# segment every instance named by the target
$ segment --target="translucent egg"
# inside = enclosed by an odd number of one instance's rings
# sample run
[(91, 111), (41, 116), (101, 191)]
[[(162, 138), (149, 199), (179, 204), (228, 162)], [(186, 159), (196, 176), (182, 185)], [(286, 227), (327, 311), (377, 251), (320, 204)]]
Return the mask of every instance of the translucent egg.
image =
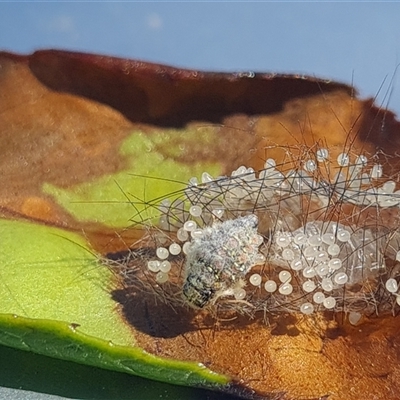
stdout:
[(280, 247), (284, 248), (290, 245), (290, 240), (289, 236), (281, 235), (276, 238), (276, 244)]
[(360, 166), (365, 167), (367, 165), (368, 161), (367, 157), (364, 155), (360, 155), (356, 158), (355, 163), (355, 164)]
[(316, 285), (314, 281), (310, 280), (308, 280), (304, 282), (302, 286), (303, 290), (308, 293), (312, 292), (316, 289)]
[(156, 274), (156, 279), (155, 277), (156, 282), (161, 284), (167, 282), (169, 278), (167, 273), (161, 272), (161, 271)]
[(307, 160), (304, 165), (304, 169), (308, 172), (312, 172), (316, 170), (317, 166), (314, 160)]
[(327, 252), (323, 251), (318, 251), (318, 252), (315, 258), (316, 258), (317, 261), (321, 262), (325, 262), (329, 260), (329, 256), (328, 256)]
[(331, 245), (335, 243), (335, 236), (331, 233), (326, 233), (322, 235), (322, 240), (325, 244), (330, 245)]
[(265, 282), (264, 287), (267, 292), (272, 293), (276, 291), (277, 287), (277, 286), (276, 282), (272, 280), (269, 280)]
[(336, 305), (336, 300), (332, 297), (328, 297), (324, 299), (323, 304), (325, 308), (329, 309), (333, 309)]
[(160, 204), (159, 209), (159, 210), (163, 212), (167, 212), (168, 211), (170, 206), (171, 206), (171, 200), (169, 199), (163, 199)]
[(160, 269), (161, 262), (156, 260), (151, 260), (153, 261), (148, 261), (147, 266), (148, 270), (150, 270), (152, 272), (158, 272)]
[(184, 230), (190, 232), (194, 231), (197, 227), (197, 223), (195, 221), (189, 220), (190, 221), (186, 221), (183, 226)]
[(308, 242), (310, 245), (311, 246), (319, 246), (322, 242), (322, 238), (318, 235), (313, 235), (308, 238)]
[(279, 288), (279, 292), (283, 295), (290, 295), (293, 291), (293, 286), (289, 283), (283, 283)]
[(282, 283), (289, 282), (291, 281), (292, 277), (291, 273), (289, 271), (283, 270), (279, 272), (279, 279)]
[(337, 162), (339, 166), (348, 166), (349, 164), (350, 158), (348, 154), (346, 153), (340, 153), (337, 158)]
[(197, 205), (194, 205), (190, 207), (189, 212), (193, 217), (197, 217), (201, 216), (202, 212), (203, 211), (201, 207)]
[(167, 259), (169, 255), (169, 251), (166, 248), (162, 247), (158, 247), (156, 251), (156, 254), (159, 259), (163, 260)]
[(208, 183), (213, 181), (213, 180), (212, 176), (208, 173), (207, 172), (203, 172), (201, 179), (202, 183)]
[(224, 208), (216, 208), (212, 210), (212, 214), (216, 217), (220, 219), (220, 217), (221, 219), (223, 215), (225, 211), (225, 209)]
[(319, 277), (323, 277), (329, 274), (329, 268), (328, 264), (322, 263), (320, 264), (319, 264), (314, 268), (316, 273)]
[(282, 258), (287, 261), (292, 261), (294, 258), (294, 254), (293, 250), (287, 248), (282, 251)]
[(348, 317), (350, 324), (355, 325), (359, 322), (362, 316), (362, 314), (358, 312), (350, 312)]
[(327, 160), (329, 156), (329, 151), (327, 149), (323, 148), (319, 149), (318, 149), (316, 153), (316, 157), (318, 162), (323, 162)]
[(316, 273), (314, 267), (310, 266), (306, 266), (303, 270), (303, 276), (306, 278), (312, 278), (316, 276)]
[(334, 278), (334, 282), (339, 285), (343, 285), (347, 283), (348, 279), (348, 275), (344, 272), (340, 272), (336, 274), (335, 274)]
[(259, 286), (261, 284), (262, 280), (262, 279), (261, 275), (257, 274), (253, 274), (249, 277), (249, 281), (251, 285), (255, 286)]
[(183, 253), (187, 255), (189, 251), (191, 244), (191, 242), (185, 242), (182, 248)]
[(241, 166), (232, 172), (231, 176), (237, 176), (245, 174), (247, 170), (246, 166), (243, 165)]
[(317, 248), (312, 246), (309, 246), (305, 248), (304, 252), (304, 256), (307, 257), (314, 257), (318, 254), (318, 250)]
[(196, 239), (201, 238), (204, 234), (204, 233), (203, 229), (198, 228), (190, 232), (191, 236), (192, 239)]
[(168, 273), (171, 269), (171, 263), (169, 261), (165, 260), (163, 261), (162, 261), (160, 265), (159, 270), (164, 273)]
[(398, 289), (398, 284), (396, 280), (392, 278), (390, 278), (386, 281), (385, 285), (386, 289), (391, 293), (396, 293)]
[(328, 266), (333, 270), (339, 270), (342, 266), (342, 261), (338, 258), (333, 258), (328, 262)]
[(333, 290), (333, 283), (331, 279), (329, 278), (323, 278), (321, 281), (321, 287), (324, 291), (328, 291), (328, 292)]
[(374, 164), (371, 170), (370, 175), (372, 179), (377, 179), (382, 177), (383, 173), (383, 168), (381, 164)]
[(243, 288), (239, 288), (241, 289), (234, 290), (234, 296), (236, 300), (243, 300), (246, 296), (247, 293), (246, 292)]
[(368, 185), (370, 182), (371, 178), (367, 173), (363, 173), (361, 176), (361, 184), (364, 185)]
[(294, 239), (293, 239), (295, 244), (299, 245), (303, 245), (307, 244), (307, 242), (308, 238), (306, 234), (302, 233), (299, 233), (295, 235)]
[(300, 307), (300, 312), (306, 315), (312, 314), (314, 311), (314, 307), (311, 303), (307, 302), (305, 303), (303, 303)]
[(172, 243), (169, 247), (169, 253), (173, 255), (177, 255), (180, 254), (181, 250), (181, 246), (180, 245), (176, 243)]
[(297, 271), (301, 270), (303, 268), (303, 264), (301, 260), (299, 259), (295, 259), (291, 261), (290, 266), (292, 270)]
[(189, 186), (196, 186), (198, 185), (198, 181), (197, 177), (191, 177), (189, 180)]
[(325, 297), (324, 293), (320, 292), (315, 292), (313, 296), (313, 299), (314, 303), (318, 304), (322, 304), (325, 299)]
[(158, 225), (160, 228), (161, 229), (166, 231), (169, 230), (170, 226), (170, 225), (166, 216), (167, 215), (162, 215), (159, 219)]
[(337, 239), (341, 242), (348, 242), (350, 239), (351, 235), (349, 231), (345, 230), (340, 230), (337, 234)]
[(327, 250), (329, 255), (333, 256), (337, 256), (340, 252), (340, 248), (337, 244), (333, 244), (329, 246)]
[(182, 242), (186, 242), (184, 241), (188, 240), (189, 236), (188, 232), (184, 229), (183, 228), (179, 228), (177, 232), (177, 239)]
[(264, 164), (264, 168), (266, 169), (271, 168), (275, 168), (276, 166), (276, 161), (274, 159), (270, 158), (266, 160)]
[(382, 185), (382, 189), (384, 193), (392, 194), (395, 190), (396, 186), (396, 184), (395, 182), (390, 180), (391, 181), (387, 181)]

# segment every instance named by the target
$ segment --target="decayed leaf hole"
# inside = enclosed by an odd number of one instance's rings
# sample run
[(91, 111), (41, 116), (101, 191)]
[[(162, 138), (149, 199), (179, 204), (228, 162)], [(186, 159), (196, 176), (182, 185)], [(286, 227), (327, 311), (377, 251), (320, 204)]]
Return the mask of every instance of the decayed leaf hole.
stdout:
[[(259, 133), (269, 122), (258, 119), (258, 141), (252, 165), (238, 165), (222, 177), (212, 177), (205, 171), (201, 177), (188, 177), (181, 190), (156, 199), (139, 199), (132, 193), (125, 193), (134, 211), (139, 204), (144, 210), (133, 215), (132, 224), (140, 226), (143, 235), (129, 250), (105, 255), (102, 262), (116, 274), (118, 284), (111, 294), (120, 305), (123, 316), (135, 329), (139, 344), (156, 355), (201, 362), (217, 372), (228, 373), (239, 382), (262, 395), (280, 398), (360, 398), (360, 393), (383, 394), (389, 399), (392, 391), (386, 387), (400, 373), (386, 364), (396, 365), (397, 351), (388, 352), (385, 362), (373, 359), (370, 351), (364, 351), (365, 345), (374, 346), (377, 353), (384, 353), (389, 346), (376, 332), (383, 324), (390, 333), (391, 321), (400, 309), (399, 291), (400, 241), (399, 223), (400, 201), (398, 158), (386, 148), (359, 126), (363, 111), (356, 108), (350, 121), (345, 121), (332, 110), (331, 117), (340, 127), (331, 137), (315, 134), (312, 118), (299, 126), (282, 123), (279, 131), (288, 133), (283, 140), (277, 140), (279, 133)], [(147, 218), (146, 209), (158, 209), (158, 218)], [(286, 114), (287, 123), (296, 107), (294, 102)], [(350, 355), (350, 365), (342, 364)], [(237, 134), (250, 134), (238, 128)]]

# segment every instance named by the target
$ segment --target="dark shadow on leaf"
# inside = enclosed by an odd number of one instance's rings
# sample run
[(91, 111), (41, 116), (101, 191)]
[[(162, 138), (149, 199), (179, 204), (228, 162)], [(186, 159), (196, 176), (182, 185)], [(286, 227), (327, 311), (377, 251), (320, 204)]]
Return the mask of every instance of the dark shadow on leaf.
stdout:
[(138, 291), (133, 293), (131, 288), (112, 291), (112, 298), (116, 301), (121, 304), (123, 316), (128, 323), (136, 329), (153, 337), (169, 338), (178, 336), (195, 328), (192, 323), (194, 312), (183, 307), (174, 308), (158, 299), (151, 293)]
[(166, 290), (148, 278), (145, 272), (148, 259), (156, 259), (155, 249), (151, 247), (136, 248), (107, 254), (104, 257), (112, 263), (108, 266), (118, 275), (118, 283), (116, 288), (111, 291), (111, 296), (120, 306), (121, 313), (125, 321), (136, 330), (155, 338), (174, 338), (189, 332), (205, 329), (215, 329), (222, 330), (241, 329), (252, 324), (260, 324), (271, 331), (271, 335), (282, 336), (296, 336), (301, 333), (296, 326), (298, 319), (294, 314), (265, 313), (262, 309), (253, 314), (239, 313), (234, 305), (228, 298), (226, 302), (218, 303), (214, 306), (205, 310), (192, 309), (179, 300), (182, 282), (169, 282)]

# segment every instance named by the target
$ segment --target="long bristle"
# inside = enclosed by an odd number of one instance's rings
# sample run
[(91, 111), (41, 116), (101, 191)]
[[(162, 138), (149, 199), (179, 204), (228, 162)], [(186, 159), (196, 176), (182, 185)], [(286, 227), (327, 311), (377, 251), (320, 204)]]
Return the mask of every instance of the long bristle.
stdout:
[[(386, 174), (381, 155), (355, 153), (350, 151), (332, 151), (316, 145), (312, 149), (300, 145), (296, 148), (285, 149), (291, 156), (280, 162), (271, 158), (266, 159), (263, 170), (257, 171), (241, 165), (228, 176), (213, 178), (205, 171), (200, 179), (193, 177), (180, 193), (174, 193), (174, 200), (170, 201), (167, 196), (158, 202), (159, 215), (158, 222), (149, 221), (141, 246), (152, 250), (119, 263), (118, 267), (124, 277), (124, 284), (138, 290), (138, 281), (144, 290), (152, 291), (161, 300), (174, 305), (208, 309), (231, 310), (253, 316), (260, 311), (269, 313), (290, 312), (308, 314), (326, 310), (347, 313), (351, 322), (357, 321), (360, 314), (374, 315), (389, 312), (395, 313), (400, 303), (398, 292), (400, 248), (400, 233), (398, 228), (400, 192), (397, 188), (398, 176)], [(134, 248), (132, 254), (140, 254)]]

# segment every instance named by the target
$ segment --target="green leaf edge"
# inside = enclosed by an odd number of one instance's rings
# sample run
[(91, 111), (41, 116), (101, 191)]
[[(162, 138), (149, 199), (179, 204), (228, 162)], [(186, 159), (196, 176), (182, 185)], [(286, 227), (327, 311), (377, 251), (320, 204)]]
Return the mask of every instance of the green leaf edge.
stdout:
[(59, 359), (73, 361), (78, 363), (131, 374), (164, 382), (185, 386), (190, 386), (217, 389), (227, 388), (232, 381), (231, 377), (213, 372), (200, 363), (180, 361), (155, 356), (140, 348), (116, 345), (111, 342), (82, 333), (75, 324), (59, 321), (40, 319), (34, 319), (22, 317), (12, 314), (0, 314), (0, 343), (7, 346), (48, 356)]

